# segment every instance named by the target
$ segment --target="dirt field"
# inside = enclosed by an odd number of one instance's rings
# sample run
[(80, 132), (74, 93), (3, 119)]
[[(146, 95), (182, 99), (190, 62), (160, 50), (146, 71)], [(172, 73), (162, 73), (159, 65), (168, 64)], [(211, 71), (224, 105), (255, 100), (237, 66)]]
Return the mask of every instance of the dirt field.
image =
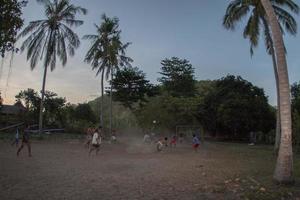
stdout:
[[(25, 200), (45, 199), (49, 200), (64, 199), (76, 200), (95, 199), (107, 200), (112, 199), (116, 200), (125, 199), (132, 200), (136, 199), (155, 200), (170, 199), (174, 200), (213, 199), (271, 199), (278, 197), (285, 199), (297, 199), (300, 189), (299, 185), (289, 188), (285, 188), (269, 185), (271, 178), (275, 160), (270, 149), (265, 147), (250, 147), (243, 144), (206, 143), (200, 147), (199, 152), (195, 153), (188, 144), (180, 145), (173, 149), (167, 149), (160, 153), (155, 152), (155, 146), (143, 145), (140, 141), (127, 139), (118, 144), (104, 144), (99, 154), (89, 157), (87, 151), (83, 146), (83, 141), (78, 140), (56, 141), (32, 141), (32, 157), (28, 157), (26, 148), (22, 151), (20, 156), (16, 157), (16, 148), (10, 146), (8, 142), (0, 141), (0, 200), (16, 199)], [(299, 163), (295, 161), (296, 175), (299, 176)]]

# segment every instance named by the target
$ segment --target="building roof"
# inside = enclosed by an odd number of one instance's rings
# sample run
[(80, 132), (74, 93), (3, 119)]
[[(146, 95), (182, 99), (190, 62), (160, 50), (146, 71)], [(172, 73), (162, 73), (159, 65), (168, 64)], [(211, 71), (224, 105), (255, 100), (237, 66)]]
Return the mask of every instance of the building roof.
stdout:
[(17, 105), (17, 103), (14, 105), (2, 105), (0, 108), (0, 113), (3, 114), (9, 114), (16, 115), (18, 114), (26, 111), (26, 109), (22, 104), (18, 103)]

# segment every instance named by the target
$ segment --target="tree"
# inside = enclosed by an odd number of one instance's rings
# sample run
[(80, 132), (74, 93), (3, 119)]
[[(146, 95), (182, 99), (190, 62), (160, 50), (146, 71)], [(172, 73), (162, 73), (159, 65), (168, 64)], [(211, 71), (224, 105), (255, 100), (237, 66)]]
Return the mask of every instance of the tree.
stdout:
[(83, 120), (94, 123), (96, 122), (96, 118), (90, 106), (88, 105), (90, 104), (85, 103), (83, 104), (79, 104), (75, 107), (74, 114), (74, 118), (78, 120)]
[(64, 126), (64, 122), (63, 117), (64, 117), (62, 111), (66, 103), (66, 99), (58, 96), (56, 93), (48, 91), (45, 91), (45, 99), (44, 103), (45, 113), (45, 118), (46, 124), (51, 125), (55, 127), (60, 126)]
[[(45, 91), (45, 101), (44, 103), (45, 115), (44, 119), (47, 125), (52, 124), (52, 125), (63, 124), (62, 119), (63, 117), (61, 112), (66, 103), (66, 99), (58, 96), (56, 93), (49, 91)], [(18, 93), (15, 97), (16, 98), (16, 102), (21, 102), (26, 108), (28, 112), (27, 115), (27, 120), (30, 121), (35, 122), (37, 118), (39, 113), (39, 109), (41, 98), (39, 94), (34, 89), (28, 88), (27, 90), (23, 90)]]
[(148, 96), (149, 97), (153, 96), (158, 93), (157, 92), (157, 87), (156, 87), (149, 83), (149, 81), (145, 79), (145, 74), (136, 67), (135, 68), (131, 67), (126, 67), (122, 69), (117, 71), (113, 80), (112, 81), (112, 85), (115, 91), (113, 91), (114, 100), (121, 102), (124, 106), (128, 108), (133, 109), (133, 104), (139, 102), (140, 106), (141, 105), (147, 101), (146, 97)]
[(86, 9), (71, 4), (69, 0), (36, 0), (40, 3), (44, 5), (45, 11), (46, 19), (39, 20), (30, 22), (28, 26), (19, 34), (19, 37), (24, 37), (31, 33), (24, 41), (21, 47), (21, 51), (24, 51), (27, 47), (27, 58), (30, 62), (31, 70), (33, 70), (38, 62), (38, 61), (43, 59), (43, 63), (44, 71), (42, 89), (42, 95), (40, 104), (39, 123), (39, 132), (42, 133), (43, 123), (43, 114), (45, 90), (45, 86), (48, 67), (50, 66), (51, 71), (55, 70), (56, 63), (56, 59), (58, 56), (64, 67), (67, 62), (68, 53), (72, 57), (80, 44), (80, 41), (77, 35), (71, 28), (74, 26), (79, 26), (83, 24), (83, 21), (76, 19), (76, 14), (79, 13), (86, 14)]
[(293, 124), (292, 122), (293, 134), (293, 144), (298, 148), (298, 152), (300, 148), (300, 82), (298, 83), (294, 83), (291, 87), (292, 108), (292, 116)]
[[(223, 24), (226, 29), (234, 30), (237, 23), (243, 20), (241, 19), (249, 16), (249, 18), (243, 33), (244, 38), (248, 38), (250, 43), (250, 52), (252, 57), (254, 48), (258, 46), (259, 39), (261, 31), (259, 30), (263, 29), (264, 35), (265, 44), (267, 52), (272, 56), (273, 65), (275, 77), (277, 93), (277, 111), (276, 134), (276, 140), (274, 148), (275, 152), (278, 152), (280, 137), (280, 127), (279, 88), (278, 75), (275, 55), (273, 41), (270, 29), (265, 11), (260, 1), (256, 0), (242, 1), (244, 0), (237, 0), (231, 2), (227, 8), (226, 13), (223, 20)], [(297, 24), (293, 16), (285, 9), (287, 8), (294, 13), (298, 13), (299, 9), (297, 5), (293, 1), (289, 0), (285, 0), (281, 1), (277, 0), (272, 0), (272, 5), (274, 9), (276, 15), (279, 20), (281, 29), (284, 32), (284, 28), (289, 33), (293, 35), (297, 34)], [(251, 11), (251, 15), (247, 14)]]
[(157, 80), (162, 83), (165, 90), (173, 96), (178, 97), (182, 96), (186, 97), (190, 97), (195, 95), (196, 90), (195, 86), (194, 73), (194, 69), (190, 63), (185, 59), (180, 59), (176, 57), (172, 57), (171, 59), (165, 59), (161, 61), (162, 66), (160, 74), (164, 76), (163, 77)]
[(14, 49), (14, 44), (16, 41), (17, 32), (20, 30), (23, 25), (23, 20), (21, 16), (22, 14), (22, 7), (26, 6), (27, 1), (9, 0), (1, 0), (0, 3), (0, 22), (1, 20), (0, 27), (0, 52), (2, 57), (4, 57), (6, 51), (10, 51)]
[[(292, 139), (292, 127), (291, 110), (290, 93), (287, 64), (286, 60), (284, 44), (280, 27), (275, 13), (271, 3), (269, 0), (261, 0), (262, 5), (266, 13), (272, 36), (274, 43), (274, 49), (276, 60), (278, 72), (279, 88), (279, 95), (280, 103), (279, 110), (280, 108), (281, 131), (281, 139), (277, 161), (274, 174), (274, 178), (276, 182), (283, 183), (290, 183), (294, 182), (293, 173), (293, 162)], [(287, 0), (285, 2), (293, 2)]]
[(300, 81), (299, 83), (295, 83), (291, 85), (291, 98), (292, 106), (293, 110), (295, 110), (299, 112), (300, 112)]
[[(85, 57), (85, 62), (91, 64), (93, 70), (97, 69), (96, 76), (102, 71), (101, 82), (101, 94), (103, 98), (104, 90), (104, 86), (103, 81), (105, 72), (106, 70), (106, 78), (107, 80), (110, 74), (112, 81), (113, 77), (113, 73), (114, 69), (125, 66), (130, 66), (130, 62), (132, 62), (132, 59), (126, 56), (125, 52), (126, 48), (131, 44), (129, 43), (122, 44), (120, 36), (121, 32), (119, 29), (119, 19), (115, 17), (111, 19), (104, 14), (102, 16), (102, 21), (101, 26), (95, 25), (97, 31), (97, 35), (85, 35), (82, 39), (87, 39), (92, 41), (92, 44)], [(103, 125), (103, 118), (102, 114), (103, 108), (103, 100), (101, 106), (100, 124)], [(110, 115), (112, 115), (112, 95), (110, 99), (111, 110)], [(110, 130), (112, 130), (112, 122), (110, 119)], [(112, 86), (111, 88), (111, 95), (112, 93)]]
[(155, 124), (158, 128), (170, 130), (174, 132), (177, 125), (199, 125), (199, 124), (195, 115), (197, 108), (198, 101), (197, 97), (175, 97), (165, 94), (160, 95), (149, 98), (147, 103), (142, 107), (138, 108), (135, 112), (138, 122), (140, 127), (147, 128), (153, 128), (153, 120), (159, 123)]
[(268, 104), (267, 99), (263, 90), (253, 85), (240, 77), (229, 75), (221, 79), (212, 82), (209, 90), (200, 100), (198, 104), (198, 110), (197, 117), (205, 129), (214, 136), (218, 135), (226, 138), (237, 139), (244, 139), (248, 137), (250, 131), (262, 131), (266, 133), (270, 131), (273, 127), (273, 115)]
[(39, 95), (34, 89), (28, 88), (27, 90), (23, 90), (18, 93), (15, 97), (17, 102), (21, 102), (24, 106), (25, 105), (27, 112), (27, 120), (36, 123), (36, 118), (37, 120), (39, 112), (38, 114), (40, 104), (40, 100), (41, 100)]

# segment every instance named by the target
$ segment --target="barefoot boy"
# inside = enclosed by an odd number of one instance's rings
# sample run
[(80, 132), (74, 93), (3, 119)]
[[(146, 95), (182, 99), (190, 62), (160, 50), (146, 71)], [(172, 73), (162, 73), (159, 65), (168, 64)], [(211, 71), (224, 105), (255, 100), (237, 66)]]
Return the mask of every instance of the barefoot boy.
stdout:
[(93, 150), (96, 150), (96, 155), (97, 155), (100, 149), (101, 139), (101, 127), (97, 128), (99, 129), (96, 129), (93, 135), (92, 140), (92, 147), (90, 148), (89, 155), (90, 155)]
[(28, 153), (29, 157), (33, 156), (31, 154), (31, 146), (29, 138), (29, 127), (30, 126), (26, 125), (23, 131), (22, 143), (20, 147), (17, 152), (17, 156), (19, 156), (19, 154), (23, 148), (24, 146), (25, 145), (26, 145), (28, 149)]

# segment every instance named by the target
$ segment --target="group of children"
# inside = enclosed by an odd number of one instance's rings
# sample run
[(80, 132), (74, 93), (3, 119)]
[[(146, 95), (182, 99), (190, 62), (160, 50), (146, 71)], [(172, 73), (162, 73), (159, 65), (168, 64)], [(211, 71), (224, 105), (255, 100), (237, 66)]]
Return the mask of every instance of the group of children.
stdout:
[[(97, 155), (100, 149), (100, 146), (102, 142), (102, 127), (100, 126), (97, 128), (88, 128), (86, 131), (86, 140), (85, 145), (89, 150), (89, 156), (95, 149)], [(20, 147), (18, 146), (19, 144), (19, 128), (16, 129), (16, 131), (15, 138), (11, 145), (17, 145), (15, 146), (18, 147), (17, 153), (18, 157), (20, 153), (24, 147), (25, 146), (27, 146), (28, 150), (28, 154), (31, 158), (31, 147), (29, 135), (29, 126), (25, 125), (22, 132), (22, 142)], [(177, 136), (173, 135), (169, 143), (168, 141), (168, 137), (160, 138), (156, 143), (156, 147), (158, 152), (162, 151), (164, 147), (168, 147), (169, 144), (171, 148), (172, 147), (176, 147), (177, 143)], [(194, 133), (192, 141), (192, 143), (193, 148), (196, 152), (198, 149), (200, 144), (200, 140)], [(151, 142), (152, 138), (147, 134), (145, 134), (144, 138), (144, 142), (147, 143)], [(111, 142), (116, 143), (116, 136), (115, 131), (114, 129), (112, 134), (111, 141)], [(179, 143), (183, 143), (183, 135), (181, 132), (179, 135)]]
[[(170, 142), (171, 143), (168, 143), (168, 138), (169, 137), (161, 138), (157, 141), (156, 146), (158, 152), (162, 151), (164, 147), (168, 147), (168, 144), (171, 146), (169, 147), (176, 147), (177, 142), (177, 138), (175, 134), (174, 136), (173, 135), (171, 139)], [(194, 150), (197, 151), (200, 144), (200, 141), (198, 137), (194, 134), (193, 137), (192, 141), (192, 145)], [(182, 143), (183, 141), (183, 134), (179, 134), (179, 142)]]

